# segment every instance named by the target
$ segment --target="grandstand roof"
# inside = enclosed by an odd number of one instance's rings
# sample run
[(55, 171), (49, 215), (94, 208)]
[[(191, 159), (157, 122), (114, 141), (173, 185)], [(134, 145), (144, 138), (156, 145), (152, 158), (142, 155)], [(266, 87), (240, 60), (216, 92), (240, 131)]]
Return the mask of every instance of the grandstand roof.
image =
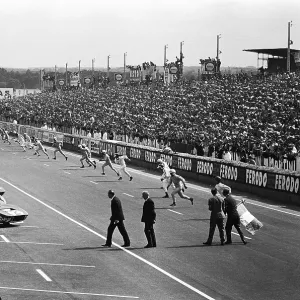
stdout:
[[(287, 48), (275, 48), (271, 49), (246, 49), (242, 51), (253, 52), (260, 54), (266, 54), (274, 56), (287, 57)], [(290, 49), (290, 52), (291, 54), (300, 50), (295, 49)]]

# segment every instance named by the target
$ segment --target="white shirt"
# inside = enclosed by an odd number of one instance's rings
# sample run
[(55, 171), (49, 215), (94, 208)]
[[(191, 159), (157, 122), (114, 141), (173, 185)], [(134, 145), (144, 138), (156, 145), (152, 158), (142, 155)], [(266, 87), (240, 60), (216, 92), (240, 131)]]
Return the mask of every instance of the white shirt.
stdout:
[(92, 136), (90, 132), (87, 134), (87, 138), (91, 138)]
[(104, 132), (102, 139), (105, 140), (107, 140), (107, 132)]
[(116, 160), (119, 165), (123, 167), (126, 167), (125, 159), (127, 159), (129, 158), (125, 155), (121, 155), (123, 156), (119, 156)]
[(101, 139), (101, 134), (98, 132), (97, 131), (94, 135), (94, 139), (98, 139), (96, 140)]
[(228, 151), (227, 153), (226, 151), (223, 157), (224, 160), (231, 161), (232, 159), (231, 153)]
[(228, 189), (230, 194), (231, 192), (231, 188), (228, 186), (222, 183), (219, 183), (215, 185), (215, 187), (220, 195), (223, 197), (223, 191), (224, 189)]

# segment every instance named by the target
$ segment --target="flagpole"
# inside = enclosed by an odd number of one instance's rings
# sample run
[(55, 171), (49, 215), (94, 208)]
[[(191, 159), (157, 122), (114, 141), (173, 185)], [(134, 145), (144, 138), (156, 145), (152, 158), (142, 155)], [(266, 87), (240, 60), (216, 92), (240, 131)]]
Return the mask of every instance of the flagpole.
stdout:
[(291, 22), (288, 22), (288, 41), (287, 56), (287, 72), (290, 73), (290, 47), (291, 43), (290, 36), (290, 32)]
[(54, 78), (55, 90), (57, 86), (57, 67), (55, 64), (55, 80)]
[(110, 68), (109, 65), (110, 59), (110, 55), (108, 55), (107, 58), (107, 78), (109, 78), (109, 72)]
[(216, 58), (217, 62), (217, 64), (216, 68), (217, 66), (216, 70), (217, 74), (220, 70), (218, 68), (219, 56), (220, 52), (219, 47), (219, 41), (221, 37), (221, 34), (217, 35), (217, 54)]
[(184, 42), (183, 40), (181, 43), (180, 41), (180, 57), (181, 69), (180, 71), (182, 77), (183, 75), (183, 49), (182, 51)]
[(125, 52), (124, 55), (124, 69), (123, 74), (124, 72), (123, 77), (123, 82), (126, 82), (126, 62), (127, 52)]
[(68, 83), (67, 73), (68, 71), (67, 72), (68, 68), (68, 63), (66, 63), (66, 88)]
[(81, 86), (81, 60), (79, 60), (78, 70), (79, 74), (79, 82)]

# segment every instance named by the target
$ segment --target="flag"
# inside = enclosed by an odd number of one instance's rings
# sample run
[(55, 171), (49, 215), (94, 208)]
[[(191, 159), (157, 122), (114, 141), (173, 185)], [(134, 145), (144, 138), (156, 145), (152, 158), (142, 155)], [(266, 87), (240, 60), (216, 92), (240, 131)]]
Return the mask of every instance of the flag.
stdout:
[(261, 228), (263, 227), (263, 224), (252, 215), (245, 206), (244, 203), (244, 201), (243, 201), (238, 204), (237, 209), (238, 213), (240, 217), (240, 220), (242, 224), (249, 233), (253, 235)]

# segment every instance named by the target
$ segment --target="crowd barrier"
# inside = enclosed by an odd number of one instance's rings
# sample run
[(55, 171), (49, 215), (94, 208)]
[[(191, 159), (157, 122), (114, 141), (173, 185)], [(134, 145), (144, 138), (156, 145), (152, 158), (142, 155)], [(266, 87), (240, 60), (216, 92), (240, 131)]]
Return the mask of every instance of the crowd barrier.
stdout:
[(261, 166), (256, 166), (234, 161), (227, 161), (214, 158), (204, 157), (199, 157), (194, 155), (178, 153), (168, 154), (159, 149), (145, 146), (130, 144), (124, 142), (108, 140), (97, 140), (83, 136), (79, 136), (57, 132), (53, 132), (38, 128), (4, 122), (0, 122), (0, 126), (11, 132), (27, 133), (40, 139), (46, 143), (52, 143), (55, 135), (63, 144), (63, 148), (71, 151), (80, 152), (78, 145), (83, 143), (89, 146), (93, 155), (100, 156), (102, 150), (106, 150), (108, 154), (112, 156), (116, 153), (126, 154), (131, 159), (131, 163), (150, 170), (157, 171), (157, 159), (162, 158), (173, 168), (177, 170), (179, 174), (187, 178), (211, 185), (215, 185), (215, 176), (219, 176), (223, 179), (224, 183), (228, 185), (233, 189), (250, 193), (287, 203), (292, 203), (300, 205), (300, 189), (299, 185), (300, 177), (300, 172), (297, 172)]

